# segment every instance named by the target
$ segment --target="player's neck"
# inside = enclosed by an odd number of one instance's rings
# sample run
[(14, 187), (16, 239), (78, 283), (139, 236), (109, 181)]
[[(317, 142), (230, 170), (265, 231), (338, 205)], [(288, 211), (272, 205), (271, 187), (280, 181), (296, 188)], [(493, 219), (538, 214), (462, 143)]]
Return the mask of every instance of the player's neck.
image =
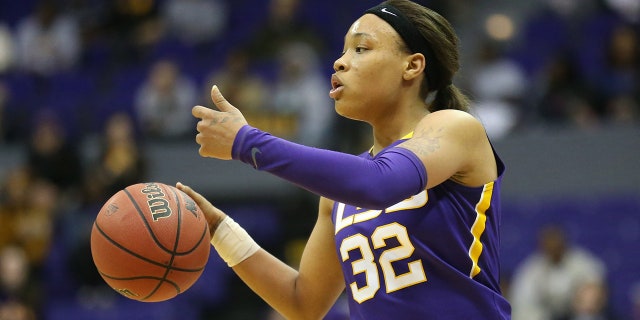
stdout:
[(371, 150), (373, 156), (396, 141), (400, 139), (406, 138), (407, 135), (413, 132), (418, 123), (429, 113), (426, 109), (417, 109), (415, 108), (407, 112), (388, 117), (388, 120), (381, 124), (373, 126), (373, 146)]

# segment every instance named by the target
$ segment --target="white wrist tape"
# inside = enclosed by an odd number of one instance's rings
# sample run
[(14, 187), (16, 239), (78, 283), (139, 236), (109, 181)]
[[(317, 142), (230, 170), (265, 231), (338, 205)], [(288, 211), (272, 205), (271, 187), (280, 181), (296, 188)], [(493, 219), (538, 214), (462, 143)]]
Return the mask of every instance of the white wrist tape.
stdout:
[(227, 263), (229, 267), (233, 267), (248, 258), (260, 249), (260, 247), (243, 228), (227, 215), (218, 226), (212, 238), (211, 243), (214, 247), (222, 259)]

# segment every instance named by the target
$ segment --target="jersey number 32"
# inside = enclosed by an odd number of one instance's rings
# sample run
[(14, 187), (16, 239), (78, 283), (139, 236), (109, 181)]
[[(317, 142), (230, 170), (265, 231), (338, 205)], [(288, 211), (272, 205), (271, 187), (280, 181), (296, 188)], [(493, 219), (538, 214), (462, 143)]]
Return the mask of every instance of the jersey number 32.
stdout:
[[(366, 285), (359, 287), (355, 281), (349, 285), (355, 302), (362, 303), (374, 297), (380, 288), (379, 270), (381, 270), (385, 284), (386, 292), (389, 293), (427, 281), (421, 259), (407, 262), (408, 271), (401, 274), (397, 273), (392, 264), (397, 261), (411, 257), (415, 249), (409, 238), (406, 227), (396, 222), (377, 227), (371, 236), (371, 244), (367, 237), (359, 233), (344, 239), (340, 246), (341, 258), (343, 262), (349, 260), (349, 253), (355, 250), (359, 250), (362, 258), (352, 262), (351, 266), (354, 275), (364, 273), (366, 280)], [(399, 245), (382, 251), (377, 262), (372, 249), (381, 249), (387, 247), (387, 240), (395, 237)]]

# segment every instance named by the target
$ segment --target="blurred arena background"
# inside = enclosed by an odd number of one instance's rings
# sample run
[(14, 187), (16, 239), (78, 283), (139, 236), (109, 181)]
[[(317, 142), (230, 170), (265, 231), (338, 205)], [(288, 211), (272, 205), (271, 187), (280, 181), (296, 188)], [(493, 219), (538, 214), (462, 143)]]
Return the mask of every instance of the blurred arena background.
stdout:
[[(297, 0), (0, 0), (0, 319), (278, 319), (260, 299), (250, 292), (214, 254), (198, 284), (172, 301), (150, 304), (128, 301), (105, 286), (92, 264), (88, 238), (94, 217), (106, 199), (124, 186), (142, 181), (183, 182), (194, 187), (240, 222), (262, 246), (294, 266), (316, 217), (316, 198), (304, 191), (241, 164), (200, 158), (193, 138), (195, 120), (189, 115), (192, 105), (212, 105), (208, 95), (211, 84), (218, 84), (229, 101), (243, 111), (251, 124), (286, 138), (315, 146), (356, 153), (368, 148), (367, 127), (335, 116), (328, 94), (333, 61), (342, 52), (342, 39), (350, 24), (377, 1)], [(640, 319), (640, 85), (640, 0), (524, 0), (520, 1), (418, 0), (441, 13), (453, 23), (461, 39), (462, 69), (454, 82), (474, 99), (474, 112), (482, 120), (507, 166), (503, 192), (502, 267), (505, 295), (511, 297), (512, 281), (523, 262), (537, 251), (540, 231), (549, 224), (561, 227), (571, 247), (583, 248), (604, 264), (605, 299), (602, 319)], [(327, 319), (345, 319), (345, 307), (341, 299)]]

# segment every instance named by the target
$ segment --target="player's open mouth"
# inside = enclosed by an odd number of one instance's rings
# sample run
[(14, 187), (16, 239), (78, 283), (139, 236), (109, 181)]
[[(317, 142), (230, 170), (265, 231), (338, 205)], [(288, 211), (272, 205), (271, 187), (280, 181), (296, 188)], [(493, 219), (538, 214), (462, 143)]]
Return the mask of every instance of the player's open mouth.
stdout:
[(336, 76), (338, 75), (333, 74), (331, 78), (331, 84), (332, 88), (329, 93), (330, 97), (334, 99), (336, 99), (342, 91), (343, 87), (341, 80)]

